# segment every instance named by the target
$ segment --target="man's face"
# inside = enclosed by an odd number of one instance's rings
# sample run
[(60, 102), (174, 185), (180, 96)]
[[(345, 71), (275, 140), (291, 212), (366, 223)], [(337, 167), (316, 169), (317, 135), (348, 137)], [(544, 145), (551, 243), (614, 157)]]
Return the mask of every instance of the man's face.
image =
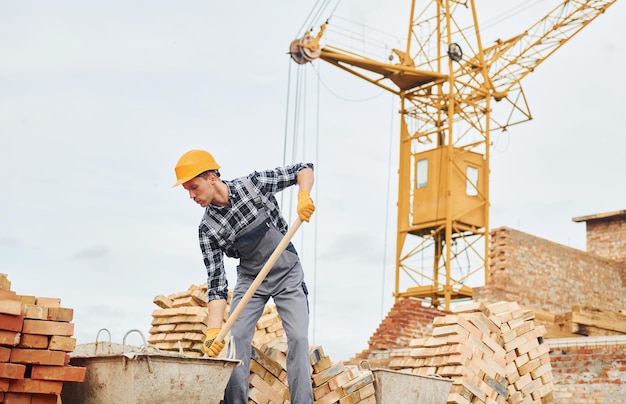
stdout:
[(184, 183), (183, 186), (189, 193), (190, 198), (203, 207), (207, 207), (211, 202), (215, 196), (215, 190), (216, 192), (214, 181), (210, 174), (205, 177), (196, 177)]

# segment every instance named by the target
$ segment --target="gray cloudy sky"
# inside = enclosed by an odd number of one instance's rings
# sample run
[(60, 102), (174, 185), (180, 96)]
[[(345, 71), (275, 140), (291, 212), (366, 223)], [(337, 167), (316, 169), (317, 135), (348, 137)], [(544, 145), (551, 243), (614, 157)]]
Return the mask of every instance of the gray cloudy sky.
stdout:
[[(297, 160), (316, 161), (315, 220), (303, 226), (294, 241), (301, 252), (311, 292), (312, 317), (311, 342), (322, 345), (333, 360), (347, 359), (367, 347), (367, 342), (391, 306), (394, 274), (397, 126), (397, 99), (323, 62), (301, 67), (290, 62), (287, 52), (290, 41), (300, 34), (314, 3), (282, 0), (269, 2), (145, 1), (0, 1), (0, 257), (0, 272), (8, 274), (14, 291), (20, 294), (62, 298), (62, 306), (74, 308), (77, 342), (92, 342), (100, 328), (109, 328), (118, 343), (125, 332), (136, 327), (148, 334), (155, 295), (175, 293), (206, 281), (195, 233), (202, 212), (181, 189), (172, 189), (175, 161), (190, 148), (205, 148), (215, 155), (226, 179)], [(620, 1), (547, 60), (522, 83), (535, 119), (493, 137), (491, 187), (491, 227), (509, 226), (574, 248), (585, 249), (585, 225), (571, 222), (572, 217), (624, 209), (624, 156), (626, 137), (619, 121), (624, 109), (626, 51), (622, 43), (626, 6)], [(336, 8), (334, 21), (357, 21), (394, 36), (381, 36), (383, 41), (405, 36), (409, 2), (345, 0)], [(479, 16), (492, 19), (483, 32), (484, 43), (521, 33), (559, 2), (532, 2), (533, 16), (498, 19), (514, 2), (478, 0)], [(292, 222), (295, 202), (285, 193), (285, 213)], [(296, 142), (292, 132), (304, 133)]]

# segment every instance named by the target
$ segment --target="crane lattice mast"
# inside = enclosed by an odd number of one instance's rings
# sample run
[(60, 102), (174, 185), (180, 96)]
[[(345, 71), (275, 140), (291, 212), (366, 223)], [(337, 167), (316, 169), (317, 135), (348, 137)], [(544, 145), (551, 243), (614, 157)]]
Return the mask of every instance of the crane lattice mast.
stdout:
[(496, 39), (491, 46), (483, 46), (475, 0), (463, 1), (443, 0), (431, 1), (418, 14), (414, 0), (410, 7), (408, 36), (405, 49), (393, 49), (393, 61), (380, 61), (328, 45), (319, 45), (326, 29), (325, 23), (315, 37), (311, 32), (291, 43), (290, 52), (294, 62), (305, 64), (319, 58), (400, 97), (400, 130), (397, 228), (394, 296), (424, 299), (434, 306), (445, 305), (446, 310), (454, 300), (473, 298), (473, 288), (467, 285), (476, 276), (486, 283), (488, 279), (489, 253), (489, 180), (491, 133), (532, 118), (521, 84), (522, 79), (616, 1), (564, 1), (524, 32), (505, 40)]

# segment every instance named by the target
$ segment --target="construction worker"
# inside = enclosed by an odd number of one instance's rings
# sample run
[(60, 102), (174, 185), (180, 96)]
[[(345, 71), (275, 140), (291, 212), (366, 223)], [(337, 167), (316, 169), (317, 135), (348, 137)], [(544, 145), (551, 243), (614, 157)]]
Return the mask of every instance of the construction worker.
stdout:
[[(274, 194), (290, 186), (299, 185), (297, 212), (301, 220), (308, 222), (315, 209), (310, 193), (314, 181), (313, 164), (301, 163), (253, 173), (233, 180), (221, 180), (218, 163), (208, 151), (192, 150), (180, 156), (175, 168), (177, 181), (174, 186), (183, 185), (193, 200), (205, 209), (199, 228), (199, 241), (208, 277), (208, 327), (202, 349), (208, 356), (216, 357), (224, 347), (224, 341), (215, 340), (221, 329), (227, 302), (228, 285), (222, 256), (238, 258), (237, 277), (230, 308), (231, 314), (287, 231), (287, 223), (281, 214)], [(287, 369), (291, 404), (313, 404), (308, 336), (309, 316), (307, 290), (304, 280), (304, 274), (296, 250), (290, 243), (236, 320), (230, 331), (229, 354), (234, 348), (235, 356), (244, 364), (235, 368), (225, 389), (224, 404), (248, 404), (248, 395), (252, 341), (256, 326), (267, 302), (272, 297), (282, 321), (288, 342)]]

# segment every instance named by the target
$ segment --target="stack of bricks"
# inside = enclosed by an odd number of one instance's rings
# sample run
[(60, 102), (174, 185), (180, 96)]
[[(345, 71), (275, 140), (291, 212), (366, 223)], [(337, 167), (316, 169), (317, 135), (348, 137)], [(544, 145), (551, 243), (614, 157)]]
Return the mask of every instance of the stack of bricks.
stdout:
[(288, 387), (286, 368), (286, 356), (284, 356), (282, 350), (267, 347), (267, 349), (253, 344), (252, 349), (252, 356), (250, 364), (250, 375), (249, 402), (257, 404), (266, 404), (271, 403), (278, 404), (289, 403), (290, 397)]
[(11, 404), (60, 404), (60, 396), (64, 382), (81, 382), (85, 380), (86, 368), (69, 366), (69, 353), (74, 350), (77, 341), (72, 337), (74, 330), (73, 309), (61, 307), (61, 299), (18, 295), (11, 290), (6, 274), (0, 274), (0, 403)]
[[(201, 348), (208, 325), (207, 292), (206, 283), (199, 286), (192, 285), (185, 291), (166, 296), (158, 295), (152, 301), (161, 308), (152, 312), (153, 318), (147, 342), (161, 350), (179, 352), (192, 357), (198, 357), (203, 355)], [(257, 323), (252, 345), (260, 347), (267, 342), (284, 335), (284, 330), (275, 306), (268, 304), (264, 309), (263, 314)], [(223, 323), (227, 322), (231, 295), (229, 293), (228, 302), (223, 319)], [(218, 357), (223, 357), (228, 353), (223, 349)], [(228, 335), (224, 341), (228, 343)]]
[(201, 348), (207, 328), (207, 308), (206, 287), (193, 285), (185, 291), (167, 296), (159, 295), (154, 298), (153, 302), (161, 308), (152, 312), (153, 319), (149, 334), (148, 342), (163, 351), (170, 351), (181, 352), (189, 356), (202, 356)]
[[(374, 382), (372, 372), (368, 370), (362, 370), (353, 365), (345, 365), (341, 362), (334, 362), (324, 352), (321, 346), (310, 347), (309, 357), (312, 368), (312, 380), (314, 403), (319, 404), (330, 404), (334, 403), (347, 404), (375, 404)], [(286, 358), (287, 346), (286, 337), (279, 337), (259, 347), (253, 345), (252, 354), (249, 398), (251, 403), (258, 404), (285, 404), (290, 402), (286, 365)]]
[(554, 402), (549, 348), (542, 340), (546, 328), (534, 324), (532, 311), (521, 308), (515, 302), (499, 302), (493, 304), (471, 303), (459, 306), (451, 314), (434, 319), (432, 335), (412, 341), (408, 351), (390, 361), (389, 368), (424, 375), (436, 375), (451, 378), (453, 383), (447, 403), (453, 404), (478, 403), (513, 403)]
[(533, 401), (540, 401), (544, 403), (554, 402), (554, 390), (552, 368), (550, 359), (549, 346), (542, 340), (546, 332), (545, 327), (535, 325), (533, 312), (519, 307), (516, 303), (501, 302), (486, 306), (488, 310), (493, 313), (490, 317), (496, 322), (500, 320), (501, 340), (506, 352), (505, 356), (506, 362), (509, 402), (518, 403)]
[(325, 354), (321, 346), (311, 347), (310, 354), (310, 359), (313, 369), (312, 380), (314, 400), (315, 404), (330, 404), (334, 403), (345, 404), (376, 404), (374, 381), (372, 372), (368, 370), (363, 370), (354, 365), (346, 365), (340, 361), (332, 361), (329, 356)]
[(578, 305), (572, 305), (572, 311), (555, 316), (554, 321), (562, 331), (572, 333), (574, 337), (580, 335), (593, 337), (602, 336), (609, 336), (622, 335), (626, 334), (626, 314), (619, 312), (606, 311), (590, 307), (585, 307)]

